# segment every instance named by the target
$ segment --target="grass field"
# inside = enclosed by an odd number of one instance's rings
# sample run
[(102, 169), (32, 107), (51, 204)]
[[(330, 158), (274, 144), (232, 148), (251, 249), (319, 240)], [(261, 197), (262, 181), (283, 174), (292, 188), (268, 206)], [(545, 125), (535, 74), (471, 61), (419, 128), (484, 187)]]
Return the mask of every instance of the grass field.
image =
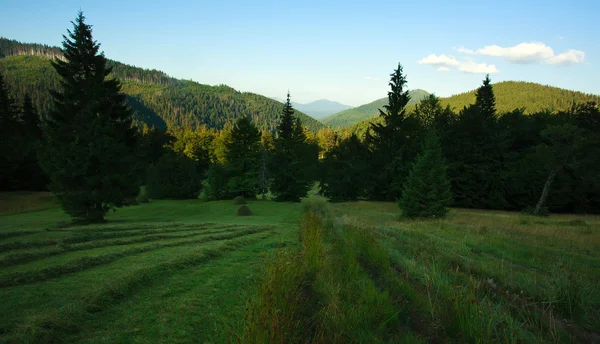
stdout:
[(230, 202), (162, 201), (121, 209), (109, 215), (107, 224), (73, 227), (60, 225), (69, 219), (57, 208), (37, 211), (39, 204), (29, 210), (27, 205), (36, 203), (19, 194), (15, 201), (24, 213), (0, 216), (0, 342), (54, 342), (102, 343), (159, 342), (167, 343), (204, 342), (220, 343), (232, 340), (240, 330), (247, 298), (255, 293), (264, 264), (273, 248), (297, 245), (297, 226), (301, 205), (255, 201), (248, 204), (256, 216), (235, 217), (237, 207)]
[(367, 202), (328, 204), (314, 198), (301, 204), (284, 204), (265, 201), (249, 201), (254, 217), (236, 217), (233, 202), (161, 201), (121, 209), (109, 215), (107, 224), (69, 227), (67, 218), (48, 194), (14, 193), (0, 195), (0, 342), (12, 343), (57, 342), (98, 343), (229, 343), (348, 343), (504, 342), (519, 343), (600, 342), (600, 216), (553, 215), (547, 218), (529, 217), (514, 213), (453, 209), (446, 219), (430, 221), (403, 221), (395, 204)]
[(305, 211), (302, 229), (302, 251), (289, 257), (283, 256), (273, 262), (259, 292), (258, 299), (247, 313), (246, 342), (302, 343), (307, 341), (317, 343), (377, 342), (388, 343), (449, 343), (456, 342), (479, 343), (598, 343), (600, 327), (600, 218), (595, 216), (554, 215), (547, 218), (527, 217), (513, 213), (454, 209), (446, 219), (430, 221), (402, 220), (396, 205), (387, 203), (358, 202), (337, 204), (314, 204)]

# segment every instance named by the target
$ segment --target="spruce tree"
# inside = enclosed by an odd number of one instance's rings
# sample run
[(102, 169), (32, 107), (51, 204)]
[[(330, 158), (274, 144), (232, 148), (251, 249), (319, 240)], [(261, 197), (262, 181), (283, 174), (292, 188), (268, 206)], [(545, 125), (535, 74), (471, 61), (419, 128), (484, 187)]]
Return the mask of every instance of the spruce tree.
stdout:
[(100, 45), (93, 40), (91, 26), (85, 23), (83, 13), (79, 12), (77, 19), (73, 23), (73, 31), (68, 30), (68, 37), (64, 36), (63, 46), (64, 60), (55, 60), (52, 64), (60, 78), (60, 89), (52, 93), (54, 105), (54, 110), (49, 113), (44, 130), (47, 139), (40, 156), (40, 163), (50, 179), (50, 189), (58, 198), (65, 212), (77, 220), (88, 222), (103, 221), (105, 215), (109, 209), (122, 206), (126, 200), (136, 196), (139, 191), (140, 169), (136, 158), (137, 130), (132, 124), (133, 113), (125, 102), (125, 95), (120, 92), (120, 81), (107, 77), (111, 71), (103, 54), (99, 52)]
[(437, 218), (445, 216), (448, 210), (451, 200), (450, 184), (446, 174), (446, 169), (439, 140), (435, 134), (431, 133), (426, 137), (423, 151), (418, 157), (409, 175), (399, 203), (403, 216), (411, 218), (418, 217), (424, 217)]
[(260, 162), (260, 142), (261, 134), (252, 121), (248, 117), (244, 116), (236, 121), (231, 133), (231, 141), (227, 143), (226, 158), (227, 163), (225, 167), (229, 178), (227, 184), (228, 192), (233, 195), (248, 198), (255, 198), (258, 191), (257, 185)]
[(493, 119), (496, 115), (496, 106), (495, 97), (491, 83), (490, 77), (488, 73), (483, 81), (483, 84), (477, 89), (476, 94), (476, 105), (479, 109), (482, 115), (485, 119), (489, 120)]
[(372, 154), (371, 163), (372, 172), (369, 190), (369, 198), (373, 200), (388, 201), (395, 201), (400, 197), (404, 180), (408, 174), (409, 166), (416, 156), (418, 139), (420, 134), (420, 124), (418, 119), (413, 116), (407, 116), (406, 107), (410, 100), (410, 96), (406, 86), (407, 81), (400, 63), (391, 75), (389, 84), (391, 89), (388, 93), (388, 104), (384, 106), (384, 110), (379, 110), (380, 121), (371, 123), (367, 136), (367, 141), (371, 147)]
[(301, 198), (306, 196), (310, 188), (316, 163), (317, 151), (307, 141), (301, 121), (296, 121), (291, 103), (289, 92), (284, 106), (277, 132), (277, 136), (274, 142), (274, 151), (271, 163), (272, 176), (270, 189), (275, 196), (275, 201), (284, 201), (299, 202)]

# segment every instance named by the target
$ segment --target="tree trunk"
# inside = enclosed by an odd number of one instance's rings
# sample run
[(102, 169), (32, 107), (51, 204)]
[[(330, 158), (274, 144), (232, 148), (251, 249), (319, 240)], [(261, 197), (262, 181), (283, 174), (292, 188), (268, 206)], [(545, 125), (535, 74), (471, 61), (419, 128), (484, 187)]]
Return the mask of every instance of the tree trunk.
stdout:
[(542, 194), (534, 210), (534, 215), (538, 215), (539, 212), (541, 208), (545, 202), (547, 198), (550, 187), (554, 179), (560, 168), (555, 168), (550, 171), (550, 172), (546, 181), (543, 189)]

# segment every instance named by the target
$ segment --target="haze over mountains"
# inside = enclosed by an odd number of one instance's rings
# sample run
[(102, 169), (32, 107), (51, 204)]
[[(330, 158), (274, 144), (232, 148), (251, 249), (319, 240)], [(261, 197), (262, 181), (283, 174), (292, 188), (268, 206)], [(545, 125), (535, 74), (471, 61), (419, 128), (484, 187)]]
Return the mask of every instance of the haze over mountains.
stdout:
[[(316, 119), (321, 119), (341, 111), (353, 108), (349, 105), (342, 104), (338, 102), (325, 99), (321, 99), (307, 103), (291, 102), (294, 108)], [(276, 97), (272, 98), (283, 103), (287, 100), (282, 98)]]

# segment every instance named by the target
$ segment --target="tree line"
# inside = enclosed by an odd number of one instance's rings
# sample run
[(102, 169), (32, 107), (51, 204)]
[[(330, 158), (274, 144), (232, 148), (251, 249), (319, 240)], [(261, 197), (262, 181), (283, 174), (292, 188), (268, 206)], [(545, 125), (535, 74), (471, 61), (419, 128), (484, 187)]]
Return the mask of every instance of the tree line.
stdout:
[(161, 128), (134, 125), (134, 111), (128, 104), (119, 79), (110, 77), (112, 70), (103, 54), (99, 53), (99, 44), (93, 40), (91, 27), (80, 12), (63, 43), (63, 58), (53, 60), (52, 66), (59, 78), (59, 86), (52, 94), (52, 108), (41, 122), (27, 94), (22, 107), (16, 105), (0, 73), (0, 123), (3, 152), (1, 190), (18, 190), (32, 187), (33, 174), (40, 175), (41, 180), (57, 197), (63, 209), (76, 220), (87, 222), (103, 221), (106, 214), (110, 209), (132, 204), (140, 194), (140, 186), (145, 185), (144, 193), (153, 198), (197, 198), (201, 190), (207, 200), (228, 199), (238, 195), (250, 197), (269, 191), (276, 201), (298, 201), (306, 195), (316, 177), (317, 146), (308, 140), (308, 130), (296, 116), (289, 95), (280, 117), (276, 136), (265, 130), (261, 133), (254, 122), (247, 116), (240, 116), (227, 130), (218, 130), (205, 125), (195, 128), (165, 130)]
[[(497, 111), (494, 90), (488, 75), (476, 91), (474, 103), (464, 107), (456, 114), (449, 105), (444, 106), (434, 94), (427, 97), (407, 112), (408, 94), (405, 90), (406, 80), (400, 64), (391, 77), (388, 104), (380, 113), (379, 117), (364, 129), (364, 140), (359, 140), (357, 134), (346, 131), (339, 132), (333, 149), (324, 156), (321, 183), (326, 197), (339, 201), (362, 199), (382, 201), (402, 200), (404, 191), (410, 189), (411, 171), (419, 166), (418, 155), (432, 155), (436, 149), (432, 143), (426, 144), (428, 136), (433, 135), (439, 144), (451, 193), (451, 205), (458, 207), (509, 210), (524, 210), (539, 213), (548, 210), (558, 212), (599, 212), (600, 208), (600, 111), (596, 102), (573, 103), (569, 110), (553, 112), (545, 111), (527, 114), (519, 108), (503, 113)], [(424, 179), (413, 183), (432, 183)]]
[(493, 85), (488, 76), (477, 90), (475, 102), (455, 113), (449, 106), (444, 107), (435, 95), (428, 96), (411, 109), (406, 77), (400, 64), (391, 75), (387, 104), (380, 109), (379, 119), (369, 125), (363, 137), (325, 127), (313, 134), (293, 110), (289, 94), (277, 118), (274, 132), (258, 126), (255, 117), (242, 116), (218, 129), (207, 125), (159, 127), (136, 124), (133, 107), (123, 90), (128, 84), (112, 76), (112, 69), (92, 37), (92, 31), (81, 12), (63, 43), (63, 58), (51, 62), (59, 84), (52, 93), (49, 113), (41, 121), (31, 100), (26, 94), (23, 102), (14, 101), (0, 72), (0, 127), (2, 131), (2, 190), (48, 188), (56, 195), (67, 213), (82, 221), (101, 221), (109, 209), (135, 203), (142, 194), (151, 198), (202, 198), (208, 200), (230, 199), (236, 196), (253, 197), (270, 194), (277, 201), (300, 201), (315, 182), (319, 182), (321, 194), (333, 201), (373, 200), (398, 202), (406, 216), (444, 216), (448, 206), (493, 209), (570, 212), (599, 212), (600, 111), (596, 103), (574, 104), (570, 110), (553, 113), (547, 111), (526, 115), (521, 108), (501, 114), (497, 109)]

